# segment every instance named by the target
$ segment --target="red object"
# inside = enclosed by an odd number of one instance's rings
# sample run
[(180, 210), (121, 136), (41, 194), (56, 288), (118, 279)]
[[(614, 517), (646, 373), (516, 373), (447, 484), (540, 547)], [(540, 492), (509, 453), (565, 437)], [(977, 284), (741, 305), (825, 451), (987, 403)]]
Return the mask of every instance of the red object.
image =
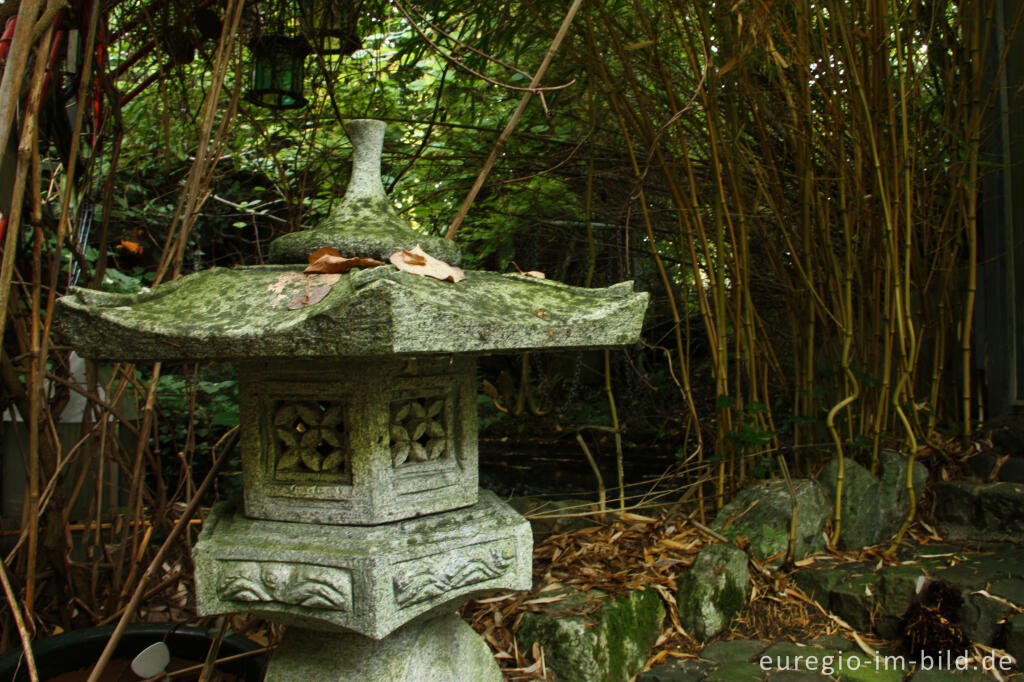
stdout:
[[(54, 35), (51, 45), (51, 49), (48, 57), (47, 70), (44, 78), (42, 99), (45, 101), (48, 93), (53, 71), (59, 58), (61, 45), (64, 40), (65, 32), (63, 29), (58, 29)], [(55, 19), (55, 25), (62, 19), (63, 10), (61, 10)]]
[[(97, 24), (97, 35), (94, 46), (95, 50), (93, 71), (94, 75), (93, 110), (93, 118), (91, 146), (95, 149), (104, 123), (105, 115), (103, 104), (103, 92), (99, 74), (105, 54), (106, 28), (102, 15)], [(92, 11), (102, 11), (98, 3), (90, 3)]]
[(0, 213), (0, 242), (2, 242), (5, 236), (6, 231), (8, 224), (8, 218)]
[(17, 16), (11, 16), (8, 20), (6, 24), (2, 35), (0, 35), (0, 59), (7, 59), (17, 20)]

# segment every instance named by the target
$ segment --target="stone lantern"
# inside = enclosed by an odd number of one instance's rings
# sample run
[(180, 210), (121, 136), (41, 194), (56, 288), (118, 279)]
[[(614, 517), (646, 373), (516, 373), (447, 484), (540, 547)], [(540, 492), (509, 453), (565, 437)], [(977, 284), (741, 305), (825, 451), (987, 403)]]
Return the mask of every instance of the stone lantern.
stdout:
[(344, 200), (321, 226), (281, 237), (270, 246), (273, 265), (206, 270), (131, 296), (75, 288), (60, 300), (62, 330), (82, 356), (100, 361), (231, 360), (239, 368), (244, 500), (217, 504), (209, 515), (194, 550), (198, 613), (250, 612), (290, 626), (268, 667), (267, 680), (501, 680), (501, 675), (484, 641), (453, 613), (472, 596), (491, 591), (528, 589), (531, 585), (532, 539), (528, 522), (491, 492), (478, 489), (475, 356), (496, 352), (621, 346), (637, 340), (648, 297), (625, 282), (605, 289), (584, 289), (517, 274), (467, 271), (463, 281), (441, 281), (385, 265), (338, 274), (302, 274), (308, 256), (321, 247), (333, 247), (343, 255), (381, 258), (416, 247), (456, 266), (461, 256), (453, 242), (418, 234), (393, 212), (379, 179), (384, 123), (362, 119), (348, 123), (354, 151), (353, 172)]

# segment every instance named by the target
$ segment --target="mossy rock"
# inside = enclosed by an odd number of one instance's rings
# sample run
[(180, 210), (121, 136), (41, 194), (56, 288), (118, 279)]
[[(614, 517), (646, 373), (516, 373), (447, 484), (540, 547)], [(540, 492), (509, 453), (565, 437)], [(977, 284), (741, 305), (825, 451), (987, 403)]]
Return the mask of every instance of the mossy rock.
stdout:
[(747, 554), (733, 545), (721, 543), (706, 545), (700, 552), (689, 569), (678, 582), (678, 613), (683, 627), (697, 639), (706, 640), (726, 628), (734, 616), (745, 604), (750, 592), (750, 579)]
[(844, 654), (841, 659), (837, 659), (835, 676), (842, 682), (901, 682), (909, 670), (909, 666), (901, 666), (895, 663), (887, 665), (884, 658), (875, 659), (861, 654)]
[(728, 663), (721, 666), (712, 672), (705, 678), (705, 682), (759, 682), (766, 679), (768, 673), (755, 663)]
[(981, 483), (966, 481), (943, 481), (935, 484), (936, 516), (941, 532), (954, 539), (1007, 541), (1019, 543), (1024, 541), (1024, 525), (1020, 522), (1024, 515), (1024, 484), (1007, 482)]
[[(880, 477), (876, 476), (852, 459), (844, 458), (844, 473), (840, 532), (836, 547), (842, 550), (854, 550), (875, 545), (894, 536), (910, 511), (909, 496), (906, 487), (908, 456), (892, 450), (884, 450), (879, 453)], [(826, 465), (818, 479), (830, 503), (834, 506), (837, 483), (838, 459), (834, 458)], [(915, 500), (920, 501), (927, 478), (927, 469), (919, 462), (914, 461), (913, 481)]]
[(560, 682), (622, 682), (632, 678), (643, 669), (648, 653), (658, 636), (664, 616), (664, 608), (659, 594), (653, 589), (635, 590), (616, 597), (610, 597), (598, 591), (582, 592), (569, 588), (565, 592), (567, 599), (549, 605), (544, 613), (526, 613), (517, 633), (520, 649), (528, 650), (537, 642), (544, 648), (546, 664)]
[[(723, 507), (712, 523), (713, 529), (726, 535), (743, 536), (749, 543), (753, 556), (774, 566), (781, 564), (787, 551), (790, 525), (794, 507), (788, 486), (782, 481), (772, 481), (745, 487), (739, 491), (732, 501)], [(793, 481), (795, 491), (797, 512), (795, 559), (800, 559), (810, 554), (825, 550), (823, 529), (831, 513), (831, 507), (820, 485), (813, 480), (797, 479)]]
[[(843, 458), (844, 474), (842, 492), (840, 535), (837, 542), (837, 547), (842, 550), (858, 549), (876, 544), (882, 539), (887, 522), (881, 523), (881, 517), (889, 515), (879, 506), (880, 488), (879, 480), (868, 470), (850, 458)], [(838, 465), (838, 458), (834, 458), (828, 462), (818, 478), (827, 498), (834, 507), (837, 487)]]
[(731, 662), (751, 662), (768, 646), (768, 642), (764, 640), (751, 640), (739, 639), (719, 641), (709, 644), (700, 651), (700, 658), (709, 661), (719, 664), (723, 664)]

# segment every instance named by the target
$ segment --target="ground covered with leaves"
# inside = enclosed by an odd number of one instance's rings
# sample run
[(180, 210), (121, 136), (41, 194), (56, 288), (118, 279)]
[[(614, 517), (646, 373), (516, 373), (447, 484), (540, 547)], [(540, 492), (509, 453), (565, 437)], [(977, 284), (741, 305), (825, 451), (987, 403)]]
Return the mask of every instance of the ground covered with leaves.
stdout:
[[(679, 509), (663, 509), (651, 515), (628, 512), (611, 512), (587, 516), (593, 526), (551, 535), (539, 543), (534, 550), (534, 586), (529, 592), (500, 594), (470, 602), (461, 613), (495, 650), (508, 680), (551, 679), (539, 646), (527, 651), (520, 650), (515, 635), (526, 612), (544, 612), (551, 604), (567, 598), (560, 588), (566, 587), (615, 594), (646, 587), (659, 591), (667, 614), (659, 637), (649, 656), (648, 667), (668, 657), (695, 658), (706, 643), (694, 639), (680, 624), (676, 609), (677, 583), (706, 543), (720, 541), (707, 529)], [(713, 640), (746, 639), (808, 641), (817, 637), (838, 634), (857, 643), (861, 649), (872, 652), (892, 644), (856, 630), (800, 590), (790, 578), (791, 571), (770, 569), (755, 564), (751, 573), (753, 588), (749, 602), (737, 615), (728, 629)], [(812, 556), (798, 562), (794, 568), (807, 568), (826, 556), (850, 562), (896, 562), (900, 559), (883, 556), (884, 546), (861, 551)], [(904, 542), (908, 545), (924, 545), (940, 539), (926, 523), (913, 528)]]

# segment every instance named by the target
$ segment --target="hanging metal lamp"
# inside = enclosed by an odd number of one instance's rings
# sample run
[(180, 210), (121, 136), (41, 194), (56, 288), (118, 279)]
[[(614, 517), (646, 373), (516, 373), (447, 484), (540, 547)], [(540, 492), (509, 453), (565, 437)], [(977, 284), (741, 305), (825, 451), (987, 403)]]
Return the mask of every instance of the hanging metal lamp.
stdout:
[(306, 106), (307, 101), (303, 94), (304, 64), (306, 56), (311, 52), (309, 43), (303, 38), (276, 34), (260, 36), (251, 41), (249, 45), (252, 55), (252, 68), (250, 78), (250, 87), (246, 94), (247, 100), (260, 106), (275, 109), (292, 109)]

